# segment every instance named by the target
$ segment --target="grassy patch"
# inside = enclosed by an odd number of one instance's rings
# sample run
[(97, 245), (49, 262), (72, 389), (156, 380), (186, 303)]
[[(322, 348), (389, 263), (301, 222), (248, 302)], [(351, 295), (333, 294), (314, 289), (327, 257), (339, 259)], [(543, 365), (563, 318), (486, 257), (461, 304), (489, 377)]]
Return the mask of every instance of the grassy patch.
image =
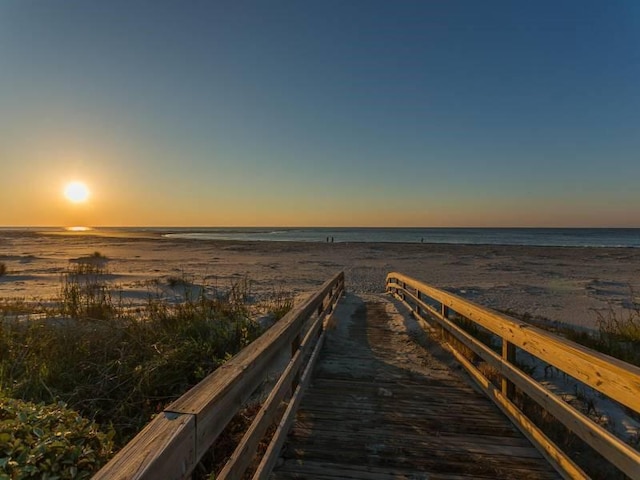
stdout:
[[(198, 296), (186, 295), (182, 302), (168, 302), (150, 294), (145, 306), (133, 309), (115, 300), (105, 280), (106, 271), (103, 265), (77, 262), (63, 275), (59, 300), (55, 306), (47, 308), (44, 318), (23, 315), (30, 313), (27, 302), (14, 305), (6, 301), (0, 309), (0, 389), (6, 396), (36, 403), (56, 404), (62, 402), (107, 430), (113, 427), (115, 446), (122, 446), (159, 411), (260, 335), (261, 329), (252, 318), (248, 303), (250, 282), (245, 279), (233, 285), (227, 293), (210, 298), (202, 288)], [(278, 303), (279, 308), (285, 309), (284, 303)]]
[(555, 333), (579, 344), (637, 366), (640, 366), (640, 307), (627, 309), (621, 312), (611, 308), (606, 311), (595, 311), (597, 318), (597, 329), (593, 331), (575, 328), (571, 325), (550, 320), (542, 317), (510, 310), (503, 310), (502, 312), (543, 329)]
[(290, 311), (293, 306), (294, 302), (293, 296), (288, 292), (280, 290), (274, 292), (263, 302), (263, 310), (275, 321), (277, 321)]

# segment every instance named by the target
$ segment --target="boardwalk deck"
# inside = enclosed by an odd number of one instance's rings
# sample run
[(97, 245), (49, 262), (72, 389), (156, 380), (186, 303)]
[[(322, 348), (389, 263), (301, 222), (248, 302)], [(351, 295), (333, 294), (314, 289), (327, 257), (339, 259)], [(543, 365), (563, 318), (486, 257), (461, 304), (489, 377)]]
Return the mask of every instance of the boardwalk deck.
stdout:
[(295, 479), (415, 479), (444, 480), (480, 478), (521, 479), (555, 479), (559, 477), (537, 451), (509, 422), (487, 398), (473, 389), (461, 376), (431, 352), (439, 349), (435, 343), (427, 351), (416, 342), (402, 317), (388, 314), (396, 307), (385, 297), (370, 297), (365, 300), (350, 295), (336, 313), (341, 317), (329, 334), (312, 382), (304, 398), (278, 463), (271, 476), (274, 480)]

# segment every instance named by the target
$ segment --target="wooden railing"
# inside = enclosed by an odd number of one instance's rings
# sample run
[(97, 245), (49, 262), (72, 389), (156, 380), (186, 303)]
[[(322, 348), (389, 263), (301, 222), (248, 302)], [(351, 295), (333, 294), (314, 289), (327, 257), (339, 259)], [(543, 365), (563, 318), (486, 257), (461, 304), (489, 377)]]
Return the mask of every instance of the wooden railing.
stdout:
[[(453, 354), (483, 390), (542, 453), (563, 477), (574, 479), (589, 478), (586, 474), (513, 403), (516, 387), (628, 476), (640, 480), (640, 453), (586, 416), (519, 369), (515, 363), (517, 350), (522, 350), (640, 414), (640, 368), (594, 351), (518, 320), (482, 307), (455, 295), (435, 288), (402, 274), (393, 272), (387, 275), (387, 290), (401, 299), (410, 307), (417, 318), (430, 324), (435, 323), (451, 337), (450, 346)], [(501, 355), (459, 326), (452, 318), (462, 318), (500, 338), (502, 346)], [(459, 345), (464, 345), (501, 375), (501, 385), (494, 385), (461, 351)]]
[[(95, 479), (180, 479), (188, 477), (228, 423), (263, 382), (283, 353), (290, 355), (290, 359), (232, 456), (216, 479), (241, 479), (249, 464), (253, 461), (257, 446), (268, 427), (278, 421), (278, 426), (253, 478), (258, 479), (266, 478), (275, 462), (314, 364), (324, 340), (325, 320), (344, 291), (344, 274), (341, 272), (328, 281), (304, 303), (296, 307), (256, 340), (169, 406), (153, 420), (106, 465), (96, 474)], [(281, 419), (277, 418), (283, 400), (288, 400), (288, 405)]]

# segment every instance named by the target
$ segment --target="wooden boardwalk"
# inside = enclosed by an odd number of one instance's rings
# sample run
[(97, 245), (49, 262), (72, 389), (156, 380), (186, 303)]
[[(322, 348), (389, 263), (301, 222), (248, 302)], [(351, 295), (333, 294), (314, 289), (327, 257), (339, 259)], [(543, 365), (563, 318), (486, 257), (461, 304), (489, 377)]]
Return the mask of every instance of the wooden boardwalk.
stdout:
[(432, 344), (427, 351), (414, 340), (423, 337), (419, 343), (429, 342), (425, 335), (415, 332), (410, 336), (402, 318), (388, 313), (394, 306), (384, 297), (361, 299), (350, 294), (335, 314), (340, 318), (329, 332), (311, 384), (305, 395), (276, 467), (271, 475), (271, 479), (414, 479), (445, 480), (478, 478), (485, 479), (556, 479), (560, 477), (540, 454), (499, 411), (488, 398), (474, 390), (462, 375), (437, 358), (438, 344)]
[[(640, 452), (517, 367), (517, 355), (525, 353), (580, 382), (584, 386), (640, 415), (640, 368), (610, 357), (397, 272), (387, 274), (386, 289), (394, 296), (378, 295), (360, 297), (345, 293), (345, 272), (339, 272), (252, 343), (163, 410), (93, 477), (97, 480), (188, 479), (231, 421), (257, 392), (263, 400), (260, 410), (216, 478), (222, 480), (251, 479), (357, 479), (378, 480), (550, 479), (559, 477), (580, 480), (610, 477), (611, 468), (633, 480), (640, 480)], [(565, 452), (512, 402), (516, 392), (522, 392), (542, 410), (602, 457)], [(410, 308), (414, 317), (434, 325), (453, 340), (447, 353), (419, 327), (412, 317), (398, 312)], [(491, 348), (457, 324), (460, 319), (491, 333)], [(270, 425), (278, 425), (263, 455), (256, 455)], [(486, 371), (499, 372), (499, 385), (485, 376)], [(277, 370), (281, 372), (276, 382), (264, 383)], [(247, 469), (259, 462), (252, 477)]]

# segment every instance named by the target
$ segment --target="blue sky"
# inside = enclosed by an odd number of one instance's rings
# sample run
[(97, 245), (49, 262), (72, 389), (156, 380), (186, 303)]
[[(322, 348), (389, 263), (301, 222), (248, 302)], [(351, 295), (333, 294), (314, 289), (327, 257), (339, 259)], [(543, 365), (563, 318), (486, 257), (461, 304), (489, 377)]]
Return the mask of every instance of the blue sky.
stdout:
[[(6, 0), (0, 4), (0, 172), (2, 178), (0, 225), (151, 225), (488, 226), (640, 226), (640, 3), (633, 1), (599, 2), (579, 1), (334, 1), (312, 2), (274, 1), (231, 2)], [(66, 181), (84, 180), (93, 192), (89, 203), (72, 206), (60, 195)]]

